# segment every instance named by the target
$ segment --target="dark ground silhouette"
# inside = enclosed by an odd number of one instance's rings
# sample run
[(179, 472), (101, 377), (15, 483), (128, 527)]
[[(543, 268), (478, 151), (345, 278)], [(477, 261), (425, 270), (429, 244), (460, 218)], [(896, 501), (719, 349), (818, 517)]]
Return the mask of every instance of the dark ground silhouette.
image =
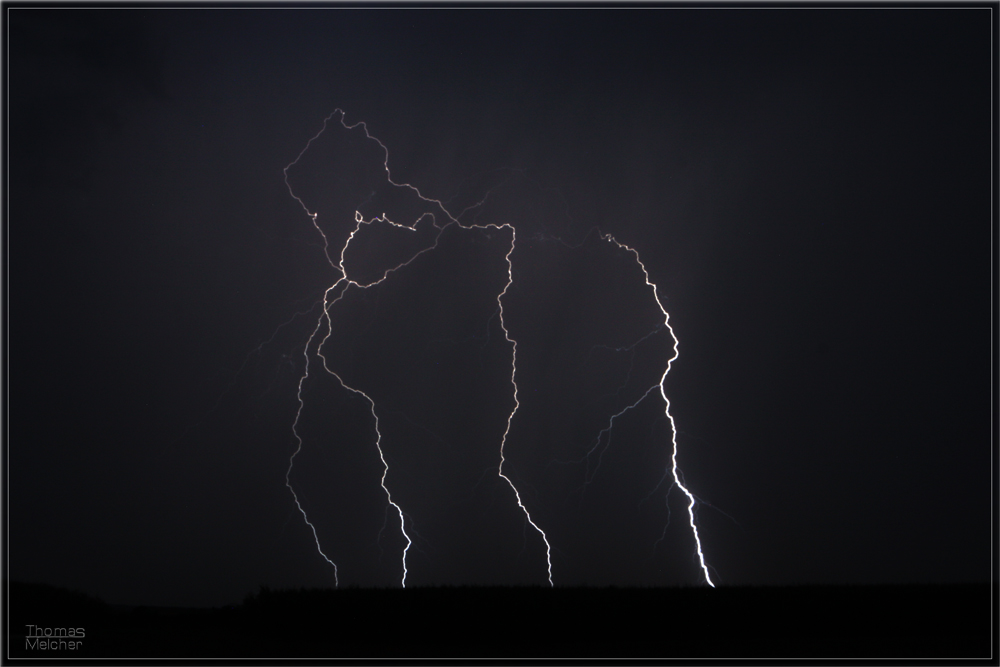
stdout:
[[(456, 588), (301, 590), (274, 591), (263, 587), (241, 603), (219, 608), (126, 607), (111, 605), (82, 594), (45, 585), (14, 582), (8, 585), (9, 614), (4, 629), (6, 658), (171, 658), (571, 658), (800, 658), (978, 658), (987, 660), (996, 655), (995, 608), (998, 590), (988, 584), (689, 588)], [(45, 651), (26, 647), (27, 624), (42, 628), (83, 627), (86, 635), (76, 650)]]

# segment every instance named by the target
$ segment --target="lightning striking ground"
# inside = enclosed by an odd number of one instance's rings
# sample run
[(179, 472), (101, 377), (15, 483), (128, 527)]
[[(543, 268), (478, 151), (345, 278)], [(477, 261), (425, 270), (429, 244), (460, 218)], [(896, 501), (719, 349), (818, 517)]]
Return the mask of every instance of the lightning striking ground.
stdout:
[(503, 472), (504, 456), (504, 449), (514, 415), (520, 406), (517, 395), (516, 372), (516, 364), (517, 342), (511, 338), (504, 322), (504, 315), (502, 303), (502, 299), (513, 281), (512, 263), (510, 258), (515, 248), (516, 236), (516, 230), (511, 226), (512, 237), (511, 247), (506, 256), (508, 267), (508, 281), (497, 300), (500, 307), (500, 324), (506, 338), (512, 345), (512, 371), (511, 380), (514, 390), (515, 407), (510, 414), (507, 421), (507, 427), (503, 435), (500, 448), (501, 462), (499, 470), (499, 476), (506, 480), (514, 491), (518, 504), (524, 512), (528, 522), (541, 534), (546, 546), (546, 555), (549, 586), (554, 586), (552, 575), (551, 546), (545, 533), (531, 518), (530, 514), (525, 506), (515, 485)]
[(671, 425), (671, 472), (674, 479), (674, 483), (687, 497), (689, 501), (688, 507), (689, 521), (696, 546), (700, 566), (703, 571), (706, 582), (714, 588), (705, 560), (700, 538), (696, 524), (694, 510), (696, 500), (694, 496), (682, 482), (677, 461), (678, 448), (676, 438), (677, 430), (675, 422), (670, 410), (670, 404), (664, 385), (672, 364), (679, 356), (678, 348), (679, 342), (669, 322), (669, 315), (660, 300), (656, 284), (650, 281), (648, 272), (641, 260), (636, 250), (618, 241), (611, 234), (606, 234), (602, 238), (633, 254), (644, 275), (646, 284), (652, 288), (654, 298), (664, 317), (664, 325), (668, 330), (674, 342), (674, 355), (670, 358), (658, 384), (665, 405), (664, 412)]
[[(320, 131), (310, 139), (296, 158), (284, 170), (285, 183), (291, 196), (299, 203), (323, 240), (323, 252), (329, 264), (340, 276), (323, 294), (321, 313), (304, 348), (305, 367), (298, 384), (298, 407), (291, 427), (298, 446), (290, 457), (285, 479), (295, 503), (313, 534), (318, 553), (334, 568), (335, 585), (339, 585), (338, 566), (323, 552), (316, 529), (301, 504), (290, 480), (296, 457), (303, 449), (303, 441), (297, 429), (305, 404), (301, 391), (310, 374), (310, 351), (325, 322), (327, 330), (316, 346), (315, 353), (322, 361), (323, 369), (338, 380), (343, 388), (367, 399), (374, 422), (376, 435), (375, 445), (383, 467), (381, 482), (388, 504), (396, 510), (400, 520), (400, 530), (407, 543), (402, 555), (402, 585), (405, 589), (408, 572), (407, 555), (413, 543), (406, 530), (406, 517), (402, 508), (393, 498), (386, 481), (390, 469), (382, 447), (382, 438), (375, 401), (363, 391), (345, 383), (342, 377), (331, 368), (322, 352), (323, 346), (332, 334), (331, 308), (351, 289), (366, 289), (381, 283), (422, 255), (435, 249), (444, 230), (453, 225), (466, 229), (510, 231), (511, 243), (505, 257), (507, 264), (507, 281), (497, 298), (499, 321), (505, 338), (511, 345), (511, 382), (513, 389), (514, 406), (507, 418), (507, 425), (500, 442), (498, 474), (511, 488), (527, 522), (539, 533), (545, 545), (548, 583), (553, 586), (552, 548), (546, 533), (532, 517), (517, 487), (504, 471), (505, 450), (513, 421), (520, 406), (517, 381), (517, 341), (512, 338), (505, 322), (503, 301), (513, 283), (512, 257), (516, 248), (517, 233), (513, 224), (463, 224), (459, 221), (465, 213), (483, 206), (491, 192), (477, 202), (453, 216), (441, 201), (426, 197), (413, 185), (393, 181), (390, 173), (388, 149), (380, 140), (370, 134), (364, 121), (347, 126), (343, 110), (337, 109), (326, 118)], [(302, 199), (295, 194), (288, 180), (288, 173), (326, 130), (330, 121), (337, 113), (342, 127), (347, 130), (362, 128), (367, 138), (380, 146), (384, 154), (383, 166), (388, 183), (394, 187), (408, 189), (424, 202), (438, 209), (446, 221), (440, 225), (433, 213), (424, 213), (410, 226), (393, 222), (385, 214), (366, 220), (359, 212), (355, 211), (355, 226), (333, 258), (329, 240), (318, 222), (319, 213), (310, 210)], [(379, 221), (397, 228), (415, 231), (419, 222), (429, 216), (436, 231), (432, 244), (419, 250), (403, 262), (384, 271), (381, 277), (368, 283), (361, 283), (350, 277), (344, 264), (346, 251), (362, 226)], [(610, 234), (602, 234), (601, 238), (633, 254), (664, 317), (664, 324), (674, 340), (674, 356), (669, 360), (658, 384), (650, 387), (638, 401), (611, 417), (607, 428), (602, 431), (587, 457), (599, 446), (602, 436), (610, 431), (616, 418), (636, 406), (658, 386), (665, 405), (665, 414), (670, 421), (672, 434), (671, 471), (675, 485), (689, 498), (688, 512), (700, 564), (707, 583), (714, 587), (708, 571), (695, 521), (695, 496), (683, 485), (677, 461), (676, 428), (664, 386), (673, 361), (677, 358), (677, 339), (669, 323), (669, 317), (659, 298), (656, 285), (650, 281), (648, 272), (634, 249), (618, 241)]]

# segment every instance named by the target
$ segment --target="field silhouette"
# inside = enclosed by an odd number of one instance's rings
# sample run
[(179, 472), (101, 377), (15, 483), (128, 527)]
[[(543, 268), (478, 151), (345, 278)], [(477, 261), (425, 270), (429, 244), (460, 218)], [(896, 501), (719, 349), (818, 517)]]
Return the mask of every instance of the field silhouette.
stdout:
[[(45, 585), (14, 582), (7, 585), (10, 613), (4, 631), (8, 658), (241, 658), (664, 658), (990, 658), (996, 636), (991, 614), (998, 590), (988, 584), (847, 586), (639, 588), (457, 587), (400, 589), (274, 590), (264, 587), (238, 604), (215, 608), (129, 607), (111, 605), (80, 593)], [(25, 648), (26, 625), (45, 627), (84, 627), (87, 633), (80, 649), (47, 652)]]

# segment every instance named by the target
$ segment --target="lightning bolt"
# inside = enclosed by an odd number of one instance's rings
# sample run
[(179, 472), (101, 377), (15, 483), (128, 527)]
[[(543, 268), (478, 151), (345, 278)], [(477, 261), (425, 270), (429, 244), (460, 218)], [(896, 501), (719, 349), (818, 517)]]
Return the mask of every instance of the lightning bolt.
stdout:
[(315, 526), (311, 523), (305, 510), (302, 506), (296, 493), (290, 481), (290, 477), (296, 456), (301, 452), (303, 441), (297, 429), (304, 403), (302, 395), (302, 387), (309, 375), (309, 347), (320, 325), (319, 320), (316, 327), (310, 337), (303, 351), (305, 362), (305, 371), (298, 383), (297, 391), (298, 409), (292, 425), (292, 431), (297, 443), (296, 449), (290, 457), (288, 467), (285, 478), (287, 487), (290, 491), (296, 505), (303, 517), (305, 522), (311, 530), (319, 553), (334, 569), (334, 576), (335, 586), (339, 587), (339, 578), (337, 565), (322, 550)]
[[(339, 585), (336, 564), (323, 553), (314, 525), (310, 522), (290, 482), (290, 477), (295, 457), (301, 450), (303, 442), (296, 429), (305, 403), (301, 395), (302, 385), (309, 376), (308, 351), (324, 320), (327, 324), (327, 332), (317, 348), (317, 354), (323, 361), (324, 370), (335, 377), (342, 387), (365, 398), (369, 403), (376, 430), (376, 447), (383, 465), (381, 484), (389, 502), (396, 510), (400, 518), (400, 529), (407, 543), (402, 556), (403, 573), (401, 584), (405, 589), (407, 573), (406, 557), (412, 542), (406, 531), (404, 511), (392, 498), (386, 483), (389, 468), (381, 446), (382, 435), (378, 428), (378, 418), (374, 400), (362, 390), (347, 385), (339, 375), (329, 368), (326, 357), (322, 355), (322, 347), (333, 331), (329, 308), (341, 299), (350, 287), (364, 289), (383, 282), (392, 273), (408, 265), (419, 256), (436, 248), (442, 232), (452, 224), (468, 229), (509, 229), (511, 233), (511, 246), (506, 257), (508, 264), (508, 282), (497, 298), (501, 323), (506, 338), (514, 347), (512, 381), (514, 385), (515, 407), (511, 412), (501, 445), (501, 459), (499, 474), (513, 489), (519, 506), (524, 512), (527, 520), (541, 535), (546, 545), (549, 581), (552, 586), (551, 563), (551, 548), (544, 532), (532, 519), (514, 484), (503, 472), (503, 447), (518, 405), (516, 395), (516, 344), (503, 324), (503, 308), (502, 299), (513, 280), (510, 256), (515, 247), (515, 231), (512, 225), (461, 225), (459, 218), (466, 212), (482, 205), (486, 198), (453, 216), (440, 201), (426, 197), (413, 185), (393, 181), (388, 164), (389, 154), (386, 146), (370, 134), (364, 121), (347, 126), (343, 110), (337, 109), (325, 119), (321, 130), (312, 137), (293, 162), (286, 166), (283, 172), (286, 186), (290, 194), (302, 207), (323, 239), (323, 250), (329, 264), (339, 272), (341, 278), (324, 293), (322, 314), (305, 346), (304, 353), (307, 360), (299, 385), (299, 405), (293, 424), (293, 430), (298, 446), (290, 458), (285, 484), (291, 492), (296, 504), (313, 533), (318, 550), (322, 557), (334, 567), (335, 583)], [(330, 120), (339, 113), (341, 125), (348, 131), (361, 126), (367, 138), (378, 143), (384, 154), (383, 166), (388, 181), (392, 186), (410, 189), (423, 201), (434, 204), (447, 216), (448, 222), (439, 227), (435, 219), (433, 224), (438, 230), (432, 245), (416, 253), (403, 263), (385, 271), (380, 279), (364, 285), (350, 279), (344, 266), (345, 253), (362, 224), (370, 224), (377, 219), (414, 232), (423, 215), (411, 227), (394, 223), (385, 216), (366, 221), (359, 211), (355, 213), (355, 227), (341, 248), (337, 263), (330, 255), (329, 240), (317, 222), (318, 213), (309, 210), (303, 200), (294, 193), (288, 180), (288, 172), (302, 157), (313, 143), (325, 131)], [(328, 300), (330, 293), (343, 283), (345, 285), (334, 300)]]
[[(676, 424), (670, 410), (670, 403), (664, 386), (672, 364), (678, 357), (679, 340), (669, 323), (669, 315), (659, 298), (657, 285), (650, 281), (649, 275), (636, 250), (618, 241), (610, 234), (605, 234), (602, 238), (633, 254), (644, 275), (646, 284), (652, 289), (654, 298), (664, 317), (664, 325), (670, 333), (674, 343), (674, 355), (670, 358), (658, 384), (653, 386), (636, 403), (621, 412), (624, 412), (632, 408), (644, 399), (652, 389), (658, 386), (664, 403), (664, 412), (671, 425), (671, 471), (675, 484), (687, 497), (689, 502), (688, 507), (689, 522), (695, 542), (698, 559), (706, 581), (712, 588), (716, 587), (712, 581), (706, 564), (701, 542), (696, 523), (694, 510), (696, 502), (695, 497), (681, 481), (681, 475), (677, 460), (678, 447), (676, 437), (677, 431)], [(609, 423), (608, 429), (612, 428)]]
[[(507, 425), (500, 442), (500, 463), (497, 473), (511, 488), (527, 522), (538, 532), (545, 544), (548, 581), (554, 587), (552, 568), (552, 548), (547, 535), (532, 517), (517, 487), (504, 471), (505, 449), (515, 415), (520, 407), (517, 380), (517, 341), (511, 337), (504, 318), (504, 299), (513, 282), (512, 256), (516, 248), (517, 233), (513, 224), (463, 224), (459, 221), (467, 212), (482, 208), (492, 189), (478, 202), (452, 215), (441, 201), (424, 196), (414, 185), (394, 182), (389, 167), (389, 153), (387, 147), (369, 132), (364, 122), (347, 125), (343, 110), (337, 109), (325, 119), (319, 132), (311, 138), (295, 159), (284, 168), (284, 180), (290, 195), (299, 203), (323, 241), (323, 252), (330, 266), (339, 274), (339, 278), (323, 292), (321, 312), (303, 350), (306, 365), (298, 384), (298, 408), (291, 428), (298, 446), (290, 457), (285, 479), (296, 505), (313, 534), (318, 553), (334, 568), (335, 585), (339, 585), (337, 564), (323, 552), (315, 526), (310, 520), (290, 481), (295, 460), (304, 444), (298, 428), (305, 402), (302, 394), (303, 386), (310, 376), (310, 351), (325, 325), (325, 333), (315, 345), (315, 355), (321, 359), (323, 370), (337, 379), (343, 389), (367, 399), (375, 426), (375, 443), (383, 468), (381, 482), (388, 504), (395, 509), (400, 521), (400, 530), (407, 543), (402, 556), (402, 586), (406, 588), (407, 557), (412, 541), (406, 529), (406, 514), (394, 499), (386, 483), (389, 469), (382, 446), (382, 438), (375, 401), (362, 390), (348, 385), (329, 365), (322, 351), (332, 332), (331, 308), (352, 289), (363, 290), (379, 284), (420, 256), (435, 249), (443, 231), (454, 224), (463, 229), (510, 230), (511, 242), (505, 257), (507, 264), (507, 281), (497, 298), (499, 321), (506, 340), (511, 344), (511, 382), (513, 389), (514, 406), (507, 419)], [(367, 220), (359, 212), (355, 211), (355, 226), (333, 258), (328, 238), (318, 222), (318, 212), (311, 211), (300, 197), (294, 192), (288, 179), (288, 171), (297, 164), (313, 144), (327, 129), (329, 123), (338, 113), (340, 125), (348, 131), (361, 127), (367, 138), (380, 146), (384, 156), (382, 164), (388, 184), (409, 190), (425, 203), (433, 205), (446, 220), (440, 225), (433, 213), (423, 213), (411, 226), (395, 223), (383, 214)], [(419, 222), (429, 216), (436, 231), (432, 244), (416, 252), (405, 261), (384, 271), (380, 278), (364, 284), (350, 277), (344, 263), (347, 250), (361, 228), (377, 221), (414, 232)], [(658, 387), (665, 404), (665, 414), (670, 421), (672, 434), (671, 471), (675, 484), (689, 499), (688, 511), (699, 560), (707, 583), (714, 587), (708, 572), (694, 516), (695, 496), (683, 485), (677, 461), (676, 429), (664, 385), (672, 363), (677, 357), (677, 339), (669, 323), (669, 316), (659, 298), (656, 285), (650, 281), (648, 272), (634, 249), (618, 241), (610, 234), (603, 234), (601, 238), (633, 254), (664, 317), (664, 324), (674, 340), (674, 356), (669, 360), (658, 384), (651, 386), (639, 400), (613, 416), (587, 456), (597, 448), (603, 435), (611, 430), (615, 419), (636, 406)]]
[(504, 455), (504, 448), (511, 426), (512, 421), (517, 410), (520, 406), (518, 399), (518, 390), (516, 382), (516, 368), (517, 342), (511, 338), (504, 322), (502, 299), (513, 281), (512, 266), (510, 257), (514, 250), (516, 239), (516, 230), (511, 226), (512, 237), (511, 247), (506, 256), (508, 267), (508, 281), (498, 298), (500, 321), (505, 337), (512, 345), (512, 369), (511, 382), (514, 388), (515, 407), (510, 414), (507, 421), (507, 428), (504, 433), (501, 443), (501, 462), (499, 470), (499, 476), (506, 480), (514, 491), (518, 504), (524, 512), (528, 522), (540, 533), (546, 546), (546, 554), (548, 578), (550, 588), (554, 586), (552, 575), (551, 546), (545, 533), (532, 519), (527, 509), (524, 505), (516, 487), (510, 479), (503, 473)]

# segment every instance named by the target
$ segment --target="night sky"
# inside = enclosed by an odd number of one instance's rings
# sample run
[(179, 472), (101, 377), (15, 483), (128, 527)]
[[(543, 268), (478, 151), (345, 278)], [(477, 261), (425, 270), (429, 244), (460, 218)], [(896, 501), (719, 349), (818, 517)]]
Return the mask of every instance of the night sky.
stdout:
[[(7, 104), (5, 546), (9, 579), (66, 586), (126, 604), (216, 605), (239, 600), (259, 587), (331, 587), (335, 579), (285, 484), (308, 349), (292, 484), (344, 586), (399, 586), (406, 538), (379, 482), (383, 473), (370, 404), (321, 369), (320, 351), (332, 371), (374, 400), (391, 497), (406, 514), (408, 584), (547, 584), (545, 545), (499, 472), (501, 441), (514, 405), (511, 338), (517, 341), (518, 407), (506, 441), (504, 470), (551, 545), (555, 585), (703, 585), (683, 494), (669, 474), (672, 431), (658, 387), (598, 440), (609, 419), (656, 386), (674, 352), (673, 340), (634, 254), (600, 237), (605, 233), (638, 252), (680, 344), (666, 381), (684, 483), (698, 497), (696, 525), (716, 585), (979, 582), (992, 579), (996, 522), (992, 314), (995, 4), (965, 7), (540, 9), (478, 8), (93, 9), (6, 7)], [(362, 226), (343, 258), (349, 277), (364, 284), (433, 245), (378, 286), (348, 289), (320, 322), (322, 294), (340, 278), (305, 208), (316, 214), (335, 264), (359, 214), (393, 220)]]

